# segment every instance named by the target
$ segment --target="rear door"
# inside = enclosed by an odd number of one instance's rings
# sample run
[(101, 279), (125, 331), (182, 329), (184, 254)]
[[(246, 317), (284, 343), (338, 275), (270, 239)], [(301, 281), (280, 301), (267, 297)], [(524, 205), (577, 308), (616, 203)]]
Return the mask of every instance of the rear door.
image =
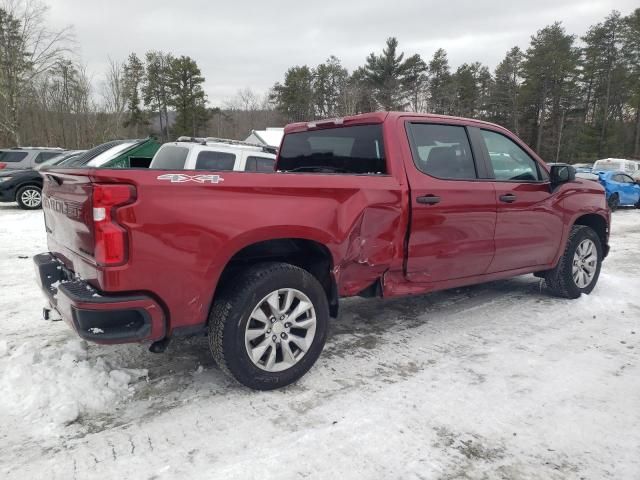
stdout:
[(405, 155), (405, 165), (410, 186), (411, 218), (406, 267), (406, 276), (409, 281), (423, 283), (437, 282), (484, 274), (494, 255), (494, 232), (496, 224), (496, 200), (493, 183), (487, 180), (483, 162), (478, 162), (469, 137), (474, 131), (461, 124), (440, 123), (423, 120), (410, 121), (405, 124), (411, 150), (410, 155)]
[(497, 207), (497, 220), (495, 234), (495, 256), (487, 272), (491, 273), (549, 264), (553, 262), (559, 248), (563, 232), (562, 209), (553, 207), (554, 200), (547, 171), (519, 142), (515, 137), (511, 137), (500, 131), (482, 128), (479, 133), (490, 173), (494, 178), (495, 192)]

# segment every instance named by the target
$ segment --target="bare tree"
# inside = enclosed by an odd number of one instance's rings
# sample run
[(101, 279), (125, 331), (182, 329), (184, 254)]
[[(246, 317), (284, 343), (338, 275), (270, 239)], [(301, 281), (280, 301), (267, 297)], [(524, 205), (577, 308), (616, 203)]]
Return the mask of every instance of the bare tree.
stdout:
[(46, 24), (47, 7), (36, 0), (0, 0), (0, 98), (5, 108), (0, 108), (0, 128), (16, 146), (20, 143), (20, 118), (22, 103), (27, 92), (37, 77), (52, 68), (70, 49), (72, 42), (71, 27), (66, 27), (60, 30), (50, 30)]
[(122, 63), (109, 58), (108, 63), (108, 68), (101, 86), (102, 105), (108, 119), (105, 133), (107, 137), (117, 137), (121, 136), (122, 128), (125, 122), (125, 114), (127, 106), (127, 99), (124, 78), (124, 68)]

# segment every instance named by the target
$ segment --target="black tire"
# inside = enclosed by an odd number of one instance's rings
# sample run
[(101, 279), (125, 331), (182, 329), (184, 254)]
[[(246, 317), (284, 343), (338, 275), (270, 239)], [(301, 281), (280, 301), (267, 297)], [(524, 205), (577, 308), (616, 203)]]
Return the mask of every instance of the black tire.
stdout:
[(609, 209), (613, 212), (617, 210), (620, 204), (619, 197), (617, 193), (613, 193), (609, 198), (607, 202)]
[[(29, 185), (21, 187), (17, 192), (16, 195), (16, 201), (21, 209), (29, 210), (33, 210), (41, 208), (42, 204), (42, 197), (41, 188), (35, 185)], [(33, 204), (33, 199), (37, 199), (37, 203)]]
[[(283, 387), (296, 381), (304, 375), (316, 361), (324, 346), (328, 329), (329, 311), (326, 293), (316, 278), (303, 269), (284, 263), (263, 263), (248, 268), (240, 273), (216, 298), (209, 319), (209, 343), (213, 357), (221, 370), (245, 386), (258, 390), (270, 390)], [(270, 372), (257, 367), (250, 358), (245, 345), (245, 328), (254, 309), (267, 295), (276, 290), (285, 288), (296, 289), (308, 297), (315, 310), (316, 322), (315, 333), (310, 347), (306, 352), (293, 366), (278, 372)]]
[[(578, 225), (574, 225), (571, 229), (567, 242), (565, 250), (556, 267), (544, 273), (545, 282), (552, 294), (560, 297), (572, 299), (578, 298), (582, 294), (589, 294), (593, 289), (597, 283), (601, 268), (603, 253), (601, 242), (599, 237), (595, 231), (588, 226)], [(577, 285), (572, 273), (574, 257), (577, 249), (584, 239), (589, 239), (594, 243), (597, 254), (597, 260), (595, 273), (589, 284), (585, 287), (581, 288)]]

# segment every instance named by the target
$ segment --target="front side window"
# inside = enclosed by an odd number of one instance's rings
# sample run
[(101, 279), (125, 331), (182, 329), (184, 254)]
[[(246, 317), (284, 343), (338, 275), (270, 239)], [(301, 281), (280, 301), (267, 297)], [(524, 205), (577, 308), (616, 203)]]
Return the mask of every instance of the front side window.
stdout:
[(620, 181), (623, 183), (635, 183), (631, 176), (625, 175), (619, 175), (620, 178), (621, 176)]
[(283, 171), (296, 172), (324, 173), (365, 174), (387, 174), (381, 124), (375, 124), (313, 130), (286, 134), (284, 138), (278, 162), (278, 169)]
[(17, 152), (7, 151), (0, 154), (0, 162), (15, 163), (22, 161), (27, 155), (27, 152)]
[(274, 170), (275, 159), (270, 158), (266, 157), (254, 156), (248, 156), (246, 160), (245, 171), (258, 172), (273, 172)]
[(431, 176), (444, 179), (456, 179), (461, 180), (478, 178), (471, 149), (465, 127), (457, 126), (434, 124), (410, 123), (408, 128), (414, 162), (418, 170)]
[(510, 139), (503, 135), (492, 131), (485, 130), (481, 130), (481, 134), (489, 153), (490, 160), (496, 180), (516, 181), (538, 181), (542, 180), (536, 161), (532, 158), (518, 145)]
[(235, 164), (236, 156), (235, 154), (224, 152), (207, 150), (203, 150), (197, 156), (195, 168), (197, 170), (203, 170), (228, 171), (233, 170)]
[(152, 161), (150, 168), (156, 169), (175, 170), (182, 170), (185, 166), (185, 162), (189, 152), (188, 148), (178, 146), (168, 145), (159, 149)]

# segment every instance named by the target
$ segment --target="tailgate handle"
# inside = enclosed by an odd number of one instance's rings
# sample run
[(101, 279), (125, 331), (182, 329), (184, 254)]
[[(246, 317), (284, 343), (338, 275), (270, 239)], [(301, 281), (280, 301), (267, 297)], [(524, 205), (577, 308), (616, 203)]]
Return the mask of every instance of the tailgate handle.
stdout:
[(421, 204), (424, 204), (431, 205), (439, 203), (441, 199), (439, 196), (431, 195), (432, 194), (428, 195), (422, 196), (416, 198), (416, 201)]
[(46, 176), (50, 181), (54, 181), (58, 185), (62, 185), (62, 180), (59, 178), (55, 176), (51, 175), (46, 175)]
[(514, 194), (509, 193), (507, 194), (502, 195), (499, 197), (500, 201), (507, 203), (511, 203), (515, 202), (517, 198)]

